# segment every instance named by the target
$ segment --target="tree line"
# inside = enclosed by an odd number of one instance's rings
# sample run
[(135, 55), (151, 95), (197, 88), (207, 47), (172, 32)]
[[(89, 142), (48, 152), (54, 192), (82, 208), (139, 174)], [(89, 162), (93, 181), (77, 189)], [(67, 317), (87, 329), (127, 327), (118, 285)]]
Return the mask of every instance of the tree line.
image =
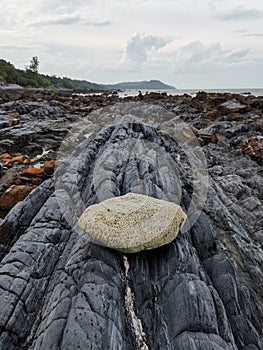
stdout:
[(0, 83), (5, 84), (17, 84), (24, 87), (37, 88), (53, 88), (68, 89), (81, 90), (100, 89), (104, 88), (98, 84), (93, 83), (83, 80), (78, 80), (72, 79), (65, 77), (61, 77), (45, 75), (38, 72), (40, 63), (37, 56), (33, 56), (28, 67), (27, 65), (24, 70), (15, 68), (13, 64), (3, 59), (0, 59)]

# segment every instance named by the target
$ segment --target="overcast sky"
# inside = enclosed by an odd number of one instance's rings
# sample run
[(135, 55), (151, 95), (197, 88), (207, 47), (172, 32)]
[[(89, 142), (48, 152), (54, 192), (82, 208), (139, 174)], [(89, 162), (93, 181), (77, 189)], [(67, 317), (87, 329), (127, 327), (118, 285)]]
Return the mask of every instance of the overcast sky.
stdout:
[(40, 72), (43, 73), (105, 83), (154, 79), (159, 79), (180, 88), (236, 88), (263, 87), (263, 0), (234, 0), (230, 1), (220, 0), (93, 0), (0, 0), (0, 57), (10, 61), (20, 68), (28, 64), (33, 55), (38, 55), (40, 62)]

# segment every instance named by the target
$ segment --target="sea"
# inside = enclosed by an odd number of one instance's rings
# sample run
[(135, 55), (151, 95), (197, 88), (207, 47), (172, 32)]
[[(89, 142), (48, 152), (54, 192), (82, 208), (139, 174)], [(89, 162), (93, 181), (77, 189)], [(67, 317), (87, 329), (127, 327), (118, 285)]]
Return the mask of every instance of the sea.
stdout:
[(208, 93), (229, 93), (245, 95), (252, 95), (257, 97), (259, 96), (263, 96), (263, 88), (249, 88), (247, 89), (174, 89), (152, 90), (134, 89), (119, 91), (118, 94), (119, 97), (124, 98), (130, 96), (137, 96), (140, 90), (143, 95), (144, 95), (151, 92), (163, 93), (167, 93), (167, 95), (182, 95), (186, 94), (190, 95), (194, 97), (200, 91), (204, 91)]

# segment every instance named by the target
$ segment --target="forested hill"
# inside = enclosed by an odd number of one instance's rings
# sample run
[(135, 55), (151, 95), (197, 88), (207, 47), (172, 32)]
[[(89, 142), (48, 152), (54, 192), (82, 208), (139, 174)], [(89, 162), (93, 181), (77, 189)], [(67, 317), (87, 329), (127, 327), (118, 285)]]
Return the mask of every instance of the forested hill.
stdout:
[(16, 84), (20, 85), (24, 87), (41, 88), (53, 88), (76, 89), (81, 89), (85, 90), (88, 89), (103, 89), (103, 86), (99, 84), (93, 83), (83, 80), (74, 80), (69, 78), (63, 77), (64, 78), (54, 76), (44, 75), (32, 70), (28, 68), (24, 70), (19, 69), (15, 68), (13, 64), (2, 59), (0, 59), (0, 83), (12, 84)]
[(118, 89), (116, 90), (125, 89), (171, 89), (175, 87), (165, 84), (158, 80), (154, 80), (137, 82), (127, 82), (107, 85), (103, 84), (99, 84), (83, 80), (69, 79), (71, 78), (63, 77), (51, 76), (38, 73), (37, 69), (25, 68), (25, 70), (17, 69), (12, 63), (8, 62), (3, 59), (0, 59), (0, 84), (17, 84), (24, 87), (41, 88), (60, 88), (64, 89), (85, 90), (109, 90)]
[(161, 90), (164, 89), (175, 89), (175, 87), (165, 84), (162, 82), (158, 80), (151, 80), (149, 81), (129, 82), (125, 82), (109, 85), (108, 86), (109, 88), (114, 89), (150, 89), (148, 90), (155, 89)]

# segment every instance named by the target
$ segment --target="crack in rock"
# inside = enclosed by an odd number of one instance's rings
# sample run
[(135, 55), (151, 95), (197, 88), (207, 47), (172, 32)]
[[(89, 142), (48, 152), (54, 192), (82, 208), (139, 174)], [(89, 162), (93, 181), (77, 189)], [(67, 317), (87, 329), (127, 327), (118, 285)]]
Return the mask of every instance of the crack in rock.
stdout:
[(141, 321), (137, 316), (135, 311), (134, 298), (134, 294), (128, 284), (128, 280), (129, 262), (127, 256), (124, 255), (123, 257), (125, 272), (126, 280), (125, 301), (125, 307), (131, 327), (135, 336), (136, 342), (140, 350), (149, 350), (149, 348), (146, 343), (146, 336), (144, 331), (143, 330), (142, 322)]

